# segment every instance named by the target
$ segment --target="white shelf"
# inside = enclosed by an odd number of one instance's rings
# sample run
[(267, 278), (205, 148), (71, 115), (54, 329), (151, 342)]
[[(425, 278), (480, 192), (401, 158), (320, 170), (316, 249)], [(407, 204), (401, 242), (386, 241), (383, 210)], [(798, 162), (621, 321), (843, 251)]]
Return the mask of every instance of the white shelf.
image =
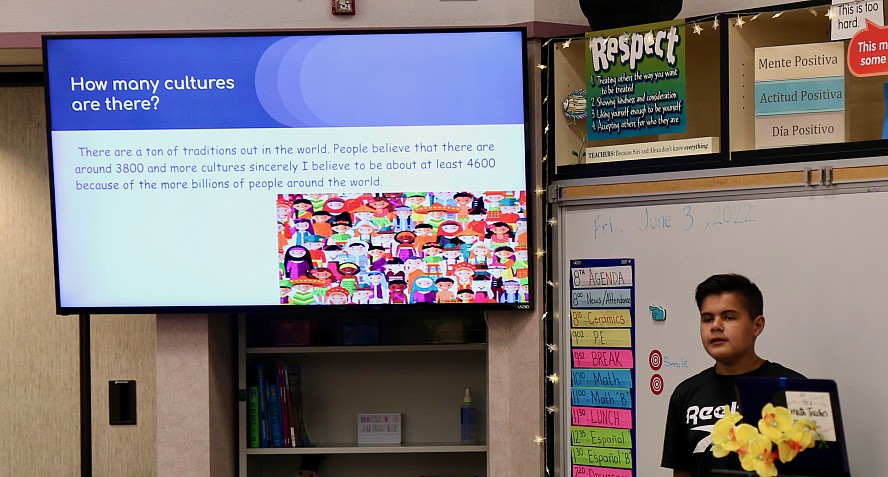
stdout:
[(450, 443), (425, 443), (421, 444), (381, 445), (371, 445), (359, 446), (352, 444), (325, 444), (314, 447), (282, 448), (247, 448), (247, 455), (307, 455), (312, 454), (319, 455), (342, 454), (404, 454), (427, 453), (480, 453), (487, 452), (487, 445), (462, 445)]
[[(325, 477), (406, 477), (420, 475), (465, 475), (486, 476), (488, 446), (485, 421), (478, 419), (478, 445), (460, 445), (459, 411), (465, 387), (471, 387), (476, 408), (483, 413), (487, 406), (487, 377), (486, 368), (488, 348), (486, 343), (419, 344), (358, 346), (265, 346), (247, 347), (247, 320), (242, 316), (238, 340), (240, 389), (246, 389), (250, 381), (255, 379), (255, 365), (278, 363), (301, 366), (305, 427), (317, 446), (292, 448), (247, 448), (247, 402), (241, 402), (239, 408), (239, 477), (291, 477), (294, 468), (310, 456), (324, 456), (321, 472)], [(356, 414), (368, 412), (398, 412), (404, 416), (403, 431), (407, 443), (399, 445), (356, 445)]]
[(485, 351), (487, 347), (486, 343), (471, 343), (469, 344), (437, 344), (415, 345), (385, 345), (363, 346), (302, 346), (280, 347), (254, 347), (246, 348), (246, 354), (302, 354), (325, 353), (369, 353), (392, 352), (443, 352), (466, 351)]

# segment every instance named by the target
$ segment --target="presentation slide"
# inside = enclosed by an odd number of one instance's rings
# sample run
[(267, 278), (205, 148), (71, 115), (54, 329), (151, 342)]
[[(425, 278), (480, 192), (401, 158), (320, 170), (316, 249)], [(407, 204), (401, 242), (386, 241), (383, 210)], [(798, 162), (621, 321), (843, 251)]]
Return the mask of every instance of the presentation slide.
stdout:
[(472, 303), (510, 304), (527, 302), (526, 150), (523, 34), (518, 30), (275, 36), (48, 37), (45, 45), (59, 304), (62, 310), (140, 307), (219, 307), (327, 304)]

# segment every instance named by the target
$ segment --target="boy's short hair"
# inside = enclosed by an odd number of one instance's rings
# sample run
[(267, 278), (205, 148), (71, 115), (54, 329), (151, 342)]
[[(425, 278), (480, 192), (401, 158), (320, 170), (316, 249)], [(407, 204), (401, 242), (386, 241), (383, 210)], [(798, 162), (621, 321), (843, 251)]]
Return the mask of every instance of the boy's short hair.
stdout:
[(735, 273), (728, 274), (719, 274), (711, 276), (698, 285), (695, 292), (695, 299), (699, 310), (701, 309), (703, 300), (707, 297), (713, 295), (719, 295), (725, 293), (736, 293), (752, 319), (763, 315), (763, 297), (759, 288), (746, 277)]

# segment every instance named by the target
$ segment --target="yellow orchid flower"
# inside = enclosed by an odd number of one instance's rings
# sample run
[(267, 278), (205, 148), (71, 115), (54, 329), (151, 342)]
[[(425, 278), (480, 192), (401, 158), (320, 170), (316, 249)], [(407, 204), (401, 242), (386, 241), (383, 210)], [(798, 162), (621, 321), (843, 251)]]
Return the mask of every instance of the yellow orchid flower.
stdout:
[(769, 403), (762, 409), (762, 418), (758, 423), (758, 427), (762, 434), (769, 438), (772, 442), (779, 442), (785, 432), (789, 430), (793, 425), (793, 417), (791, 413), (787, 408), (780, 406), (774, 406)]
[(723, 406), (724, 412), (724, 417), (720, 420), (725, 420), (730, 421), (732, 425), (740, 422), (744, 417), (739, 413), (732, 412), (729, 405)]
[(763, 435), (758, 435), (750, 440), (748, 446), (744, 451), (739, 453), (741, 458), (741, 465), (743, 469), (749, 472), (755, 471), (759, 477), (776, 477), (778, 474), (774, 461), (776, 452), (772, 452), (773, 442)]
[[(713, 456), (717, 458), (725, 457), (732, 452), (736, 452), (745, 471), (754, 472), (760, 477), (774, 477), (778, 475), (775, 460), (779, 457), (780, 461), (785, 463), (795, 458), (799, 453), (808, 448), (814, 447), (816, 440), (816, 423), (803, 419), (795, 420), (787, 408), (773, 405), (769, 403), (762, 410), (762, 418), (758, 423), (758, 428), (748, 424), (737, 424), (743, 419), (739, 413), (733, 413), (728, 406), (724, 406), (724, 417), (717, 421), (710, 435), (713, 443)], [(776, 443), (777, 451), (772, 450)]]
[(777, 443), (778, 451), (778, 455), (781, 462), (788, 462), (795, 458), (802, 449), (801, 443), (793, 439), (789, 439)]
[(785, 433), (781, 441), (777, 442), (778, 450), (778, 454), (781, 462), (788, 462), (795, 458), (797, 454), (805, 449), (815, 446), (815, 439), (808, 422), (803, 420), (799, 420), (794, 424), (790, 430)]
[(810, 421), (806, 419), (802, 418), (801, 418), (796, 421), (796, 424), (803, 426), (810, 430), (814, 431), (817, 427), (816, 422)]
[(741, 442), (738, 438), (735, 426), (736, 423), (743, 419), (741, 414), (731, 412), (730, 407), (726, 405), (724, 408), (724, 417), (718, 420), (715, 424), (711, 432), (711, 436), (713, 443), (713, 453), (714, 457), (719, 458), (727, 456), (731, 452), (735, 452), (741, 447)]
[(756, 428), (748, 424), (741, 424), (737, 426), (732, 425), (730, 419), (725, 419), (717, 422), (711, 434), (713, 441), (713, 456), (717, 458), (725, 457), (731, 452), (740, 452), (746, 448), (750, 440), (759, 434)]
[(740, 445), (737, 451), (739, 454), (746, 453), (750, 442), (760, 435), (758, 431), (754, 426), (745, 423), (735, 427), (735, 433), (740, 444)]

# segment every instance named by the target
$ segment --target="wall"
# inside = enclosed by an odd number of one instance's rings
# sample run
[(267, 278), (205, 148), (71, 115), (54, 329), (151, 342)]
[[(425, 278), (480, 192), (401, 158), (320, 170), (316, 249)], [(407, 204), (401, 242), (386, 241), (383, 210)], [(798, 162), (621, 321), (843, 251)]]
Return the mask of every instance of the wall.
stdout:
[[(152, 475), (157, 467), (156, 448), (157, 423), (156, 414), (156, 336), (154, 315), (96, 315), (90, 317), (91, 323), (92, 431), (92, 450), (93, 476), (98, 477), (115, 477), (123, 475)], [(109, 425), (109, 382), (113, 380), (136, 380), (137, 425)], [(69, 448), (79, 440), (79, 433), (68, 442)], [(77, 321), (74, 315), (55, 319)], [(53, 246), (48, 240), (47, 247)]]
[[(536, 271), (534, 289), (537, 304), (534, 310), (524, 313), (488, 313), (488, 373), (489, 419), (488, 458), (489, 476), (537, 477), (544, 474), (544, 449), (533, 441), (536, 435), (544, 435), (543, 416), (544, 399), (543, 378), (544, 372), (543, 349), (545, 324), (541, 319), (545, 282), (540, 273), (543, 262), (535, 258)], [(539, 41), (532, 41), (529, 50), (528, 66), (529, 88), (533, 98), (541, 98), (540, 73), (534, 65), (539, 64)], [(532, 246), (542, 247), (544, 222), (542, 217), (543, 205), (539, 197), (528, 191), (528, 198), (538, 197), (531, 210), (534, 234)], [(540, 131), (542, 112), (539, 100), (531, 103), (531, 131)], [(541, 183), (542, 163), (535, 162), (530, 172), (533, 178), (531, 191)], [(530, 145), (534, 157), (541, 157), (541, 145), (537, 136), (532, 136)]]
[[(590, 28), (577, 0), (426, 0), (406, 2), (399, 0), (358, 0), (356, 16), (333, 16), (328, 2), (313, 0), (271, 0), (258, 9), (251, 4), (229, 0), (219, 2), (199, 1), (179, 2), (168, 0), (150, 4), (129, 0), (101, 3), (9, 0), (0, 19), (0, 73), (9, 65), (26, 65), (32, 69), (41, 65), (40, 35), (44, 33), (155, 30), (282, 29), (324, 29), (402, 27), (432, 27), (527, 24), (532, 37), (562, 37), (582, 34)], [(685, 0), (679, 18), (685, 18), (759, 7), (776, 3), (758, 0), (726, 1)]]
[(765, 0), (701, 0), (687, 1), (683, 1), (683, 8), (678, 17), (687, 18), (712, 14), (718, 12), (728, 12), (752, 9), (772, 5), (778, 5), (791, 2), (777, 2)]
[(192, 314), (188, 315), (156, 315), (156, 366), (157, 380), (156, 403), (156, 475), (160, 477), (233, 477), (236, 472), (235, 422), (236, 418), (234, 348), (231, 317), (227, 315)]
[[(4, 9), (4, 14), (0, 21), (0, 32), (31, 32), (174, 29), (325, 28), (484, 25), (542, 22), (589, 26), (576, 0), (424, 0), (405, 2), (401, 0), (357, 0), (357, 15), (340, 17), (331, 16), (329, 2), (308, 0), (270, 0), (257, 9), (254, 3), (225, 0), (216, 2), (207, 0), (184, 2), (169, 0), (147, 3), (133, 0), (93, 2), (58, 2), (54, 0), (12, 0)], [(766, 0), (684, 0), (680, 17), (690, 17), (777, 4)]]
[[(56, 316), (54, 306), (52, 240), (43, 98), (43, 89), (0, 87), (0, 244), (0, 267), (5, 271), (0, 278), (0, 365), (3, 385), (0, 390), (0, 425), (5, 430), (0, 438), (0, 475), (38, 475), (71, 476), (80, 475), (80, 401), (78, 316)], [(96, 316), (91, 319), (92, 351), (92, 424), (94, 476), (151, 475), (155, 469), (154, 440), (155, 337), (153, 316)], [(138, 426), (110, 426), (108, 411), (108, 380), (133, 379), (137, 380)]]
[[(112, 4), (83, 11), (75, 5), (53, 6), (48, 2), (13, 5), (0, 20), (0, 31), (16, 32), (210, 28), (262, 28), (400, 26), (507, 24), (533, 20), (529, 13), (532, 2), (428, 2), (428, 9), (403, 8), (403, 2), (365, 4), (359, 0), (357, 17), (333, 17), (326, 6), (308, 1), (265, 6), (260, 15), (242, 9), (241, 4), (151, 6)], [(98, 317), (94, 318), (93, 401), (94, 475), (163, 475), (171, 470), (162, 436), (178, 432), (155, 404), (161, 394), (165, 402), (176, 401), (164, 384), (173, 379), (160, 372), (167, 355), (154, 356), (154, 349), (164, 350), (152, 317)], [(533, 442), (533, 436), (542, 433), (542, 401), (541, 324), (538, 311), (522, 315), (492, 316), (490, 322), (491, 394), (501, 398), (490, 404), (490, 475), (537, 476), (541, 472), (542, 448)], [(36, 169), (29, 180), (39, 185), (33, 195), (43, 209), (44, 234), (49, 226), (42, 97), (39, 89), (7, 89), (9, 98), (26, 94), (30, 102), (20, 107), (34, 123), (28, 161)], [(55, 417), (63, 416), (71, 423), (61, 439), (65, 452), (55, 454), (55, 464), (47, 459), (47, 470), (39, 474), (77, 475), (79, 430), (79, 403), (76, 395), (50, 403)], [(140, 426), (111, 428), (107, 425), (106, 396), (108, 379), (138, 379)], [(7, 46), (6, 57), (21, 58), (4, 64), (39, 64), (39, 36), (34, 34), (0, 34), (0, 49)], [(76, 318), (54, 318), (50, 300), (44, 307), (44, 319), (70, 322), (62, 339), (68, 347), (62, 360), (70, 366), (58, 373), (67, 379), (65, 389), (77, 390), (77, 339)], [(45, 263), (43, 283), (52, 284), (51, 236), (45, 234), (41, 240), (25, 240), (33, 249), (23, 256), (36, 255)], [(18, 441), (35, 448), (40, 446), (39, 433), (16, 435)], [(536, 58), (527, 65), (534, 81), (534, 98), (539, 98)], [(31, 308), (36, 300), (10, 295), (22, 308)], [(28, 408), (28, 400), (9, 399), (9, 409)], [(21, 466), (28, 464), (28, 452), (21, 452)], [(531, 46), (531, 55), (538, 55), (539, 42)], [(0, 147), (4, 147), (9, 137), (0, 135)], [(546, 21), (558, 21), (551, 9)], [(4, 125), (0, 130), (14, 132), (12, 125)], [(109, 27), (106, 18), (116, 18), (113, 27)], [(9, 118), (23, 112), (12, 109)], [(15, 106), (5, 100), (0, 107)], [(159, 22), (157, 12), (165, 12)], [(164, 387), (156, 390), (155, 382)]]
[[(0, 325), (10, 328), (1, 338), (10, 342), (0, 349), (0, 359), (5, 360), (4, 382), (9, 383), (3, 415), (9, 417), (6, 451), (10, 458), (0, 460), (0, 475), (79, 475), (78, 318), (54, 316), (52, 244), (43, 97), (41, 88), (0, 87), (0, 186), (4, 241), (0, 262), (7, 271), (0, 293), (0, 308), (10, 315)], [(211, 330), (171, 333), (152, 315), (92, 316), (92, 424), (94, 476), (139, 475), (225, 475), (225, 460), (233, 467), (224, 437), (218, 448), (211, 439), (196, 453), (193, 445), (187, 454), (193, 465), (184, 473), (177, 472), (184, 460), (175, 458), (180, 449), (170, 449), (168, 436), (194, 435), (205, 437), (231, 433), (230, 422), (209, 417), (224, 415), (226, 407), (211, 399), (212, 389), (226, 389), (224, 369), (231, 369), (229, 360), (220, 367), (207, 366), (206, 356), (219, 356), (221, 352), (205, 349), (226, 340), (225, 336), (213, 338)], [(532, 439), (542, 432), (542, 324), (539, 309), (521, 314), (501, 313), (490, 316), (490, 395), (498, 397), (489, 406), (490, 475), (540, 476), (543, 451)], [(109, 426), (107, 408), (108, 380), (133, 379), (137, 380), (138, 426)], [(527, 66), (531, 78), (532, 98), (539, 98), (538, 41), (534, 40), (529, 48), (531, 56)], [(183, 359), (167, 349), (181, 339), (200, 339), (200, 350)], [(169, 414), (184, 401), (195, 410), (186, 416)], [(540, 116), (538, 101), (532, 99), (533, 119)], [(191, 386), (172, 385), (185, 374)], [(206, 369), (201, 376), (179, 369)], [(204, 455), (207, 459), (193, 463), (194, 454)], [(539, 145), (533, 140), (534, 157), (539, 157)], [(214, 468), (200, 474), (203, 463)], [(536, 216), (537, 230), (541, 230), (542, 217)], [(539, 121), (535, 119), (531, 130), (540, 130)], [(539, 182), (539, 163), (534, 172)], [(46, 428), (55, 429), (48, 438)], [(538, 291), (543, 280), (537, 279)]]
[[(260, 4), (231, 0), (210, 1), (204, 0), (186, 2), (165, 0), (149, 3), (130, 0), (115, 2), (59, 2), (52, 0), (14, 1), (4, 8), (4, 14), (0, 21), (0, 31), (11, 32), (96, 31), (119, 30), (235, 29), (334, 28), (457, 26), (509, 24), (539, 21), (572, 24), (586, 24), (577, 3), (566, 0), (559, 1), (556, 8), (547, 7), (548, 2), (529, 0), (426, 0), (405, 2), (400, 0), (356, 0), (356, 16), (332, 16), (330, 1), (302, 0), (271, 0)], [(544, 6), (544, 18), (535, 18), (535, 3)]]
[[(357, 0), (357, 14), (353, 16), (331, 16), (329, 2), (312, 0), (270, 0), (257, 9), (255, 4), (230, 0), (214, 1), (202, 0), (185, 2), (162, 0), (150, 4), (133, 0), (93, 2), (58, 2), (54, 0), (10, 0), (4, 7), (4, 14), (0, 20), (0, 32), (11, 33), (148, 30), (336, 28), (458, 26), (508, 24), (537, 22), (589, 27), (577, 0), (424, 0), (405, 2), (401, 0)], [(778, 4), (768, 0), (685, 0), (679, 17), (691, 17)], [(0, 35), (0, 48), (9, 48), (24, 41), (33, 47), (38, 47), (39, 39), (36, 35)]]
[(0, 244), (0, 341), (0, 382), (0, 429), (0, 475), (78, 475), (79, 446), (70, 444), (79, 440), (78, 322), (76, 317), (59, 318), (54, 313), (53, 270), (50, 212), (48, 195), (46, 150), (41, 89), (33, 88), (0, 88)]

